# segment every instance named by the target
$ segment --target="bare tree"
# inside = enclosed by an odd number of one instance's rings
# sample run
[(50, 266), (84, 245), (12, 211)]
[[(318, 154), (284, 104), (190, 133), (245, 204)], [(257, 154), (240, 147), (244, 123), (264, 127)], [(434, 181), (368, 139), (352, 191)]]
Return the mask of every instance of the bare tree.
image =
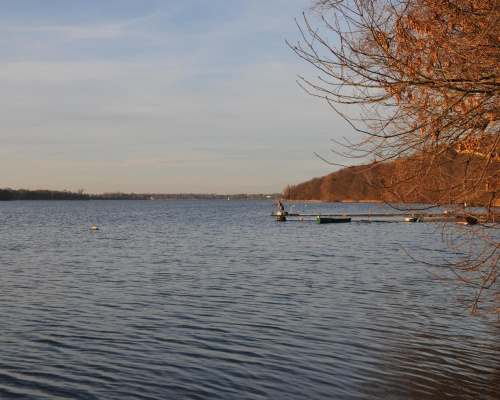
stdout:
[[(398, 202), (407, 205), (415, 199), (446, 208), (453, 215), (461, 215), (480, 222), (473, 227), (460, 228), (450, 219), (440, 222), (449, 245), (458, 257), (445, 266), (455, 273), (459, 284), (468, 283), (474, 294), (467, 303), (472, 312), (500, 313), (500, 265), (499, 216), (495, 207), (500, 206), (500, 0), (314, 0), (311, 10), (320, 19), (319, 28), (313, 27), (311, 17), (304, 15), (304, 23), (298, 24), (304, 41), (292, 47), (299, 56), (316, 67), (320, 74), (317, 81), (301, 77), (299, 83), (309, 94), (325, 99), (363, 138), (355, 143), (346, 139), (340, 153), (349, 158), (369, 157), (376, 161), (372, 165), (394, 160), (398, 162), (391, 175), (378, 184), (391, 192)], [(340, 105), (359, 105), (360, 115), (347, 115)]]

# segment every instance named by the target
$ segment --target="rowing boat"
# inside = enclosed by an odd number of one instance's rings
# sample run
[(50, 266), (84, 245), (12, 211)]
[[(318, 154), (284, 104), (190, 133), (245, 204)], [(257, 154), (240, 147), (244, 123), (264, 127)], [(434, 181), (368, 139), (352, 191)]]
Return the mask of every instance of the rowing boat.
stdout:
[(317, 221), (319, 224), (330, 223), (346, 223), (351, 222), (351, 218), (349, 217), (337, 218), (325, 217), (317, 216)]
[(478, 222), (477, 218), (469, 216), (458, 216), (456, 217), (456, 221), (458, 224), (465, 225), (476, 225)]

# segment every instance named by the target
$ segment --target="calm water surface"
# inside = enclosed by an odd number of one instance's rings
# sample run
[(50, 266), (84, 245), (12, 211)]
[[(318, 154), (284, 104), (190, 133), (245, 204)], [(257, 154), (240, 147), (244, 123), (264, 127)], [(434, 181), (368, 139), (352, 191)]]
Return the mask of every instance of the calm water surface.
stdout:
[[(403, 248), (415, 256), (438, 262), (447, 253), (435, 228), (424, 224), (388, 223), (321, 225), (311, 222), (277, 222), (269, 216), (272, 201), (115, 201), (55, 202), (0, 202), (0, 398), (43, 399), (275, 399), (396, 398), (442, 398), (497, 399), (500, 392), (500, 329), (495, 320), (469, 317), (452, 298), (456, 288), (435, 281), (405, 254)], [(370, 205), (312, 203), (298, 205), (300, 212), (367, 212)], [(100, 231), (89, 230), (96, 224)]]

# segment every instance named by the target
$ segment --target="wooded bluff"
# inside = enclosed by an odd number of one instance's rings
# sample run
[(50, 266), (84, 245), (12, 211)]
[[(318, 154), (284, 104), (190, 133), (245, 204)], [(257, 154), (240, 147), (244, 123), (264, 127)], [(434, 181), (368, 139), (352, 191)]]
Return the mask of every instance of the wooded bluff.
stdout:
[(399, 158), (391, 162), (378, 162), (345, 168), (322, 177), (318, 177), (296, 185), (288, 185), (283, 192), (283, 198), (287, 200), (311, 200), (335, 202), (346, 201), (417, 203), (448, 204), (455, 199), (457, 193), (463, 194), (458, 201), (483, 205), (500, 206), (494, 196), (500, 189), (500, 180), (491, 178), (497, 176), (500, 169), (500, 162), (496, 161), (487, 167), (493, 171), (484, 172), (483, 157), (471, 157), (470, 153), (447, 150), (438, 156), (425, 153), (405, 158)]

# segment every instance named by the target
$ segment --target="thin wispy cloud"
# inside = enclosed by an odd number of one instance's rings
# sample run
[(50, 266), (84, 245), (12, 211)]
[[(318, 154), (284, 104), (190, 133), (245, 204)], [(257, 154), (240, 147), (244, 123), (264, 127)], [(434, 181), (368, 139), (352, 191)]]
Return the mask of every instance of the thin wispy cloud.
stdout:
[[(0, 88), (0, 141), (3, 145), (0, 165), (12, 171), (0, 182), (0, 187), (46, 187), (72, 190), (83, 187), (90, 191), (102, 190), (106, 185), (124, 191), (152, 188), (182, 187), (192, 192), (209, 190), (206, 182), (227, 193), (245, 185), (279, 191), (285, 186), (331, 170), (313, 154), (329, 148), (331, 137), (344, 135), (346, 128), (324, 104), (308, 97), (295, 83), (297, 74), (312, 70), (301, 62), (285, 44), (285, 39), (298, 34), (293, 20), (308, 5), (301, 1), (277, 0), (271, 4), (262, 0), (233, 2), (228, 8), (222, 0), (209, 3), (193, 0), (184, 2), (162, 1), (88, 2), (77, 5), (48, 0), (49, 8), (32, 12), (21, 12), (19, 2), (9, 1), (0, 6)], [(43, 177), (32, 170), (45, 171)]]

